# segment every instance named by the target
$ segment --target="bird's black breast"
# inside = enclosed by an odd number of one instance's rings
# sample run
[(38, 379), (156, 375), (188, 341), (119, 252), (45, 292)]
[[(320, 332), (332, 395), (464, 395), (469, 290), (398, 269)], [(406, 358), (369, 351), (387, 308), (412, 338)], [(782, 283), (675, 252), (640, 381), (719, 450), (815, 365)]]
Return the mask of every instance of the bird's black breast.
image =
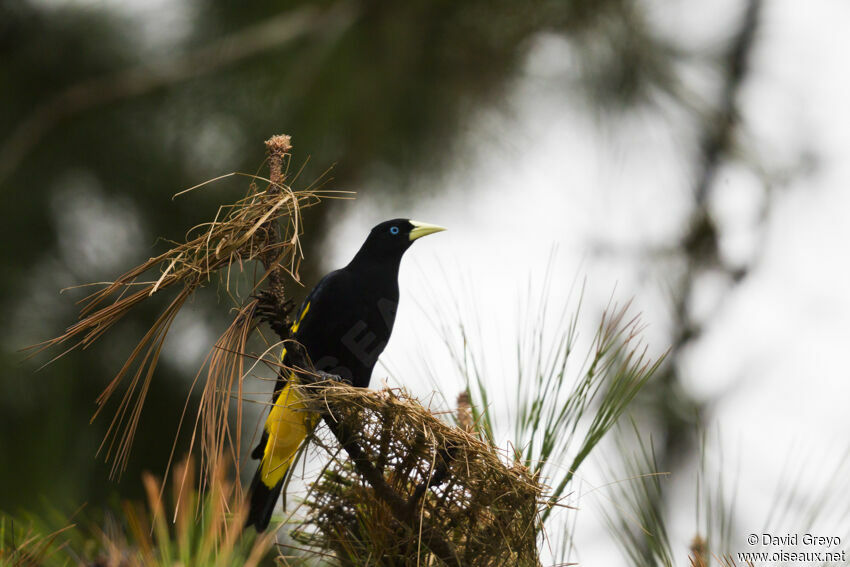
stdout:
[(304, 348), (316, 370), (338, 375), (359, 387), (368, 386), (372, 371), (391, 334), (395, 318), (399, 295), (398, 291), (397, 274), (363, 273), (345, 268), (330, 273), (320, 281), (305, 301), (304, 306), (307, 310), (294, 337)]

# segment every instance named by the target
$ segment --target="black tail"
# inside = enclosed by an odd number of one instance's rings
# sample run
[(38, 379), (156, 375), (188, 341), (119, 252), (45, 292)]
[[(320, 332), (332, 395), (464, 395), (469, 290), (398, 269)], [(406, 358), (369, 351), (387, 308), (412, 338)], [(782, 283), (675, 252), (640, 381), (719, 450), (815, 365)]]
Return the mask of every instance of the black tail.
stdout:
[(249, 491), (250, 506), (248, 515), (246, 520), (245, 527), (254, 526), (257, 532), (263, 532), (269, 524), (276, 503), (280, 496), (283, 484), (283, 479), (274, 486), (269, 488), (260, 480), (261, 476), (261, 465), (260, 465), (252, 481)]

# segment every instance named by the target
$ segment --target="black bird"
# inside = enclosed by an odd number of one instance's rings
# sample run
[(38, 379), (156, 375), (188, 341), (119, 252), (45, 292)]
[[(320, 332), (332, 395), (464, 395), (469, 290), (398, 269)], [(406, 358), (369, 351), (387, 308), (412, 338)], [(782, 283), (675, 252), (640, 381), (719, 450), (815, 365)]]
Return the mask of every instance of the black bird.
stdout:
[[(291, 329), (292, 338), (300, 346), (296, 349), (284, 350), (281, 356), (283, 366), (299, 366), (298, 359), (306, 356), (315, 370), (338, 376), (358, 387), (367, 387), (375, 364), (391, 335), (399, 299), (398, 274), (402, 256), (416, 239), (445, 229), (441, 227), (406, 219), (394, 219), (375, 226), (357, 253), (348, 265), (326, 275), (307, 296)], [(295, 376), (287, 377), (281, 373), (278, 378), (271, 408), (260, 443), (251, 455), (261, 461), (250, 488), (250, 506), (246, 526), (254, 525), (257, 531), (264, 531), (268, 525), (288, 470), (291, 466), (300, 445), (315, 425), (317, 418), (303, 411), (304, 405), (297, 391), (289, 387)]]

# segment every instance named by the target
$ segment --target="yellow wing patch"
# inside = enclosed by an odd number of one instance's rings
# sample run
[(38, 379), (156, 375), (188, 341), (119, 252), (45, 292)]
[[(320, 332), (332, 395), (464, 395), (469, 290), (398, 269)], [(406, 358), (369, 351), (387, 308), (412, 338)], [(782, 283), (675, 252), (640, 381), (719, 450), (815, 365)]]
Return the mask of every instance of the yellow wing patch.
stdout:
[(301, 323), (309, 310), (310, 306), (310, 301), (305, 306), (297, 321), (293, 323), (290, 329), (292, 333), (296, 333), (298, 330)]

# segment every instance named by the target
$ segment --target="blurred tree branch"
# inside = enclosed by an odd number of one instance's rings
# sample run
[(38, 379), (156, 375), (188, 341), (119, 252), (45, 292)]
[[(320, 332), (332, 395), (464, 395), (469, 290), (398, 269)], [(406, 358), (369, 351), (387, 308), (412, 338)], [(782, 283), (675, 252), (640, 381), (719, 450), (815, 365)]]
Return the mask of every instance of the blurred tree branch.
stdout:
[[(673, 330), (668, 362), (660, 371), (658, 377), (650, 386), (650, 403), (659, 418), (665, 443), (653, 455), (653, 470), (672, 471), (695, 450), (694, 429), (700, 427), (705, 403), (694, 398), (683, 386), (680, 367), (683, 351), (701, 337), (704, 322), (698, 321), (693, 312), (693, 296), (698, 280), (710, 270), (719, 270), (728, 278), (730, 285), (720, 300), (730, 297), (733, 286), (739, 285), (749, 272), (754, 259), (744, 266), (730, 266), (721, 258), (718, 228), (712, 215), (709, 202), (718, 171), (734, 153), (737, 132), (741, 123), (739, 96), (748, 76), (754, 43), (761, 21), (763, 5), (762, 0), (748, 0), (737, 30), (721, 63), (723, 71), (720, 96), (715, 109), (704, 112), (699, 147), (696, 179), (689, 225), (671, 252), (683, 261), (684, 267), (673, 293)], [(665, 546), (657, 546), (654, 538), (624, 539), (627, 548), (634, 544), (633, 552), (642, 556), (647, 564), (655, 564), (655, 555)], [(645, 490), (643, 508), (663, 512), (664, 498), (661, 490)], [(663, 533), (663, 520), (653, 526), (654, 533)], [(694, 557), (701, 557), (698, 545), (696, 550), (692, 549), (691, 562), (696, 565)], [(702, 542), (702, 534), (697, 533), (694, 541)], [(767, 204), (759, 220), (764, 221)]]
[[(701, 419), (706, 404), (694, 398), (683, 386), (679, 367), (684, 351), (699, 340), (705, 323), (694, 312), (693, 298), (697, 284), (709, 272), (721, 273), (730, 284), (719, 301), (730, 297), (732, 289), (743, 281), (758, 258), (757, 251), (745, 265), (730, 265), (722, 256), (720, 249), (721, 232), (711, 211), (710, 202), (718, 172), (730, 159), (739, 155), (738, 136), (742, 120), (739, 105), (739, 94), (748, 77), (752, 52), (760, 25), (763, 6), (762, 0), (749, 0), (742, 11), (737, 29), (731, 37), (724, 53), (717, 58), (720, 85), (718, 99), (712, 104), (693, 104), (684, 95), (678, 97), (698, 118), (699, 131), (694, 164), (693, 203), (684, 229), (678, 239), (668, 246), (645, 248), (615, 247), (604, 243), (594, 246), (598, 254), (639, 255), (655, 262), (673, 262), (682, 265), (671, 290), (671, 346), (666, 363), (657, 376), (647, 387), (645, 400), (663, 435), (664, 443), (657, 448), (658, 470), (674, 470), (676, 461), (690, 455), (695, 447), (692, 434)], [(762, 224), (767, 217), (769, 201), (765, 200), (757, 222)]]
[(683, 234), (676, 248), (686, 265), (673, 297), (674, 331), (668, 366), (659, 373), (656, 396), (665, 431), (665, 446), (659, 457), (660, 466), (667, 471), (672, 456), (690, 453), (691, 443), (687, 440), (695, 420), (702, 409), (701, 403), (684, 391), (677, 365), (684, 349), (701, 335), (701, 324), (695, 320), (692, 310), (692, 299), (697, 279), (708, 270), (719, 268), (728, 276), (733, 284), (738, 284), (748, 272), (748, 267), (738, 268), (725, 265), (720, 258), (718, 229), (709, 209), (709, 199), (717, 172), (734, 149), (736, 132), (740, 122), (738, 97), (750, 69), (749, 63), (762, 12), (762, 0), (749, 0), (740, 22), (739, 27), (722, 62), (724, 72), (720, 99), (715, 111), (705, 113), (698, 157), (698, 170), (694, 192), (694, 203), (688, 228)]
[(210, 73), (245, 59), (274, 49), (305, 36), (340, 32), (354, 20), (350, 4), (340, 2), (323, 11), (309, 6), (281, 13), (258, 24), (250, 26), (215, 40), (194, 50), (175, 56), (169, 56), (153, 63), (145, 63), (107, 76), (85, 79), (62, 90), (23, 119), (0, 146), (0, 184), (7, 177), (50, 130), (69, 117), (105, 104), (146, 94), (166, 86)]
[(736, 36), (726, 57), (725, 66), (725, 78), (718, 109), (706, 117), (702, 143), (702, 169), (696, 186), (695, 199), (697, 207), (704, 207), (717, 170), (723, 159), (727, 155), (734, 144), (734, 134), (740, 120), (738, 105), (738, 96), (750, 67), (750, 59), (755, 37), (759, 26), (762, 8), (762, 0), (749, 0)]

